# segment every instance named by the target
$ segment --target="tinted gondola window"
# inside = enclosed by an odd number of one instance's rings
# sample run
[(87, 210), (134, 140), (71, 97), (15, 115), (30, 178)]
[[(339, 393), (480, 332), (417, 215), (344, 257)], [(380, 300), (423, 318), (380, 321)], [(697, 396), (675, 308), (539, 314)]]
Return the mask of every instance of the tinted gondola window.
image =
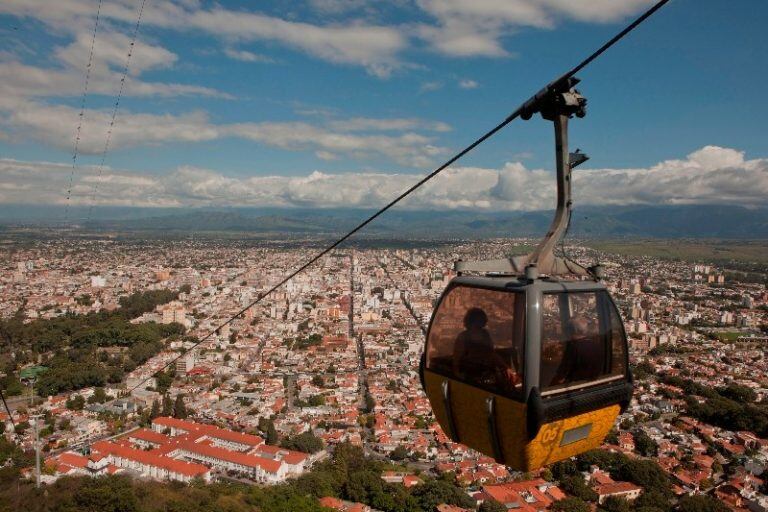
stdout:
[(609, 312), (610, 318), (612, 351), (611, 358), (611, 375), (623, 375), (626, 373), (627, 353), (626, 336), (622, 320), (613, 302), (605, 294), (606, 307)]
[(621, 321), (607, 295), (603, 292), (569, 292), (569, 293), (544, 294), (543, 307), (541, 376), (542, 389), (547, 391), (585, 384), (612, 376), (625, 375), (625, 349)]
[(427, 369), (497, 393), (513, 396), (520, 392), (522, 385), (522, 371), (524, 315), (525, 299), (522, 294), (497, 291), (487, 289), (456, 286), (446, 294), (435, 314), (430, 330), (427, 348)]

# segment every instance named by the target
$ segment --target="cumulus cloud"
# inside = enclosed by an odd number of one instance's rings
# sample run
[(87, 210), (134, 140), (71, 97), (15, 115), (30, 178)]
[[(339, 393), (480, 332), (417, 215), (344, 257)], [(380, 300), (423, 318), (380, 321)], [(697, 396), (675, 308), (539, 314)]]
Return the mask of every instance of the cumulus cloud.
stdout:
[(442, 132), (450, 131), (451, 127), (447, 124), (442, 122), (433, 122), (415, 118), (362, 118), (358, 117), (341, 120), (334, 120), (329, 122), (329, 126), (340, 131), (367, 131), (371, 130), (382, 131), (396, 131), (422, 129), (431, 131)]
[(424, 82), (420, 87), (419, 92), (423, 93), (436, 91), (442, 88), (445, 85), (440, 81), (430, 81), (428, 82)]
[[(317, 171), (298, 177), (273, 176), (232, 177), (215, 170), (183, 166), (163, 176), (107, 169), (100, 181), (96, 204), (146, 206), (260, 206), (371, 207), (385, 204), (419, 179), (418, 175), (363, 172), (343, 174), (334, 174)], [(768, 191), (768, 159), (746, 159), (742, 151), (715, 146), (706, 146), (682, 159), (668, 160), (644, 169), (597, 169), (576, 171), (574, 183), (576, 205), (679, 204), (736, 204), (748, 206), (764, 206)], [(553, 208), (555, 188), (553, 171), (528, 168), (519, 163), (508, 163), (499, 169), (468, 167), (450, 168), (407, 200), (402, 206), (413, 209), (541, 210)], [(71, 166), (67, 164), (0, 159), (0, 203), (63, 204)], [(90, 204), (93, 184), (98, 180), (95, 167), (86, 166), (78, 170), (73, 189), (73, 204)]]
[[(0, 55), (0, 94), (6, 102), (15, 101), (36, 97), (59, 97), (78, 96), (82, 94), (84, 74), (88, 63), (91, 41), (91, 32), (84, 29), (73, 33), (74, 40), (69, 44), (54, 48), (52, 57), (56, 67), (44, 67), (22, 63), (12, 54)], [(158, 45), (137, 40), (133, 48), (129, 69), (129, 76), (123, 93), (128, 96), (159, 96), (164, 97), (193, 95), (229, 98), (226, 94), (211, 88), (194, 85), (143, 81), (138, 77), (146, 71), (174, 66), (178, 59), (176, 54)], [(131, 38), (104, 25), (98, 35), (98, 43), (94, 47), (88, 86), (88, 92), (112, 96), (117, 93)]]
[[(604, 23), (620, 20), (651, 4), (652, 0), (416, 0), (415, 7), (402, 1), (396, 4), (398, 9), (412, 8), (426, 15), (431, 22), (412, 24), (369, 22), (363, 18), (380, 19), (379, 8), (361, 0), (311, 0), (312, 5), (319, 13), (345, 14), (343, 21), (323, 24), (298, 21), (247, 10), (230, 9), (219, 5), (205, 6), (201, 2), (179, 0), (147, 3), (142, 19), (144, 25), (186, 32), (203, 32), (222, 41), (227, 48), (233, 43), (244, 44), (263, 41), (281, 45), (329, 62), (361, 66), (373, 75), (386, 78), (396, 69), (403, 67), (402, 53), (409, 48), (414, 38), (421, 39), (438, 52), (452, 56), (507, 56), (511, 54), (504, 46), (502, 39), (522, 27), (550, 29), (561, 20)], [(0, 13), (38, 19), (59, 32), (71, 31), (86, 35), (91, 26), (97, 0), (4, 0), (0, 5)], [(135, 22), (137, 5), (132, 0), (115, 0), (102, 5), (101, 16), (105, 23), (130, 25)], [(249, 50), (229, 51), (231, 57), (249, 60)]]
[(460, 57), (477, 56), (497, 57), (511, 55), (503, 46), (502, 38), (514, 33), (519, 27), (532, 27), (542, 29), (553, 28), (559, 19), (573, 19), (586, 22), (610, 22), (619, 20), (651, 4), (653, 0), (510, 0), (418, 0), (419, 7), (438, 22), (434, 25), (422, 24), (417, 29), (417, 34), (439, 52), (447, 55)]
[[(323, 25), (287, 20), (250, 11), (228, 9), (218, 6), (206, 8), (195, 2), (152, 2), (146, 5), (142, 20), (142, 24), (181, 31), (201, 31), (227, 42), (272, 41), (330, 62), (363, 66), (372, 74), (381, 77), (386, 77), (400, 65), (397, 54), (407, 46), (407, 38), (398, 28), (352, 22), (342, 25)], [(89, 0), (61, 0), (54, 2), (42, 0), (9, 0), (0, 3), (0, 13), (37, 18), (57, 30), (66, 30), (71, 27), (86, 28), (95, 12), (96, 2)], [(127, 0), (119, 0), (103, 4), (101, 14), (105, 20), (130, 24), (135, 22), (137, 13), (134, 3)]]
[(224, 54), (231, 59), (246, 62), (273, 63), (274, 60), (264, 55), (254, 53), (249, 51), (243, 50), (236, 50), (231, 48), (227, 48), (224, 50)]
[(461, 89), (474, 89), (476, 88), (480, 85), (477, 81), (469, 79), (464, 79), (459, 81), (459, 84), (458, 84)]
[[(202, 142), (229, 137), (251, 140), (272, 147), (295, 151), (315, 151), (319, 158), (327, 160), (343, 155), (358, 159), (383, 156), (401, 165), (417, 167), (425, 167), (434, 163), (433, 158), (447, 153), (447, 148), (436, 145), (433, 138), (411, 130), (443, 132), (451, 128), (444, 123), (414, 119), (378, 119), (370, 118), (334, 119), (326, 125), (303, 122), (275, 122), (216, 124), (211, 122), (206, 113), (200, 111), (177, 115), (136, 113), (125, 111), (120, 114), (113, 131), (110, 148), (115, 149), (180, 142)], [(7, 111), (6, 119), (0, 119), (0, 125), (12, 129), (18, 138), (32, 138), (63, 149), (70, 149), (72, 142), (72, 128), (76, 123), (80, 110), (62, 105), (54, 106), (28, 101), (5, 105), (0, 100), (0, 112)], [(97, 154), (102, 152), (111, 117), (111, 111), (86, 109), (78, 151), (84, 154)]]

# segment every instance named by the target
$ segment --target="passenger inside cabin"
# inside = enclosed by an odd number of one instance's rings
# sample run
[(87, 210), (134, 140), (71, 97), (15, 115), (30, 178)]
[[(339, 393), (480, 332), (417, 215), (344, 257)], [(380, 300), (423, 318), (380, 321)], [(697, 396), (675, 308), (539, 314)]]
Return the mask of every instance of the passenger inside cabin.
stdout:
[(603, 339), (600, 335), (597, 322), (591, 322), (586, 318), (577, 316), (570, 319), (569, 324), (570, 339), (567, 341), (562, 361), (555, 382), (559, 384), (569, 384), (597, 380), (604, 374), (605, 350)]
[(492, 338), (486, 327), (488, 320), (486, 313), (480, 308), (470, 308), (464, 316), (464, 330), (457, 336), (454, 346), (452, 366), (455, 378), (465, 382), (502, 393), (510, 392), (520, 379), (516, 372), (511, 368), (509, 362), (495, 351)]

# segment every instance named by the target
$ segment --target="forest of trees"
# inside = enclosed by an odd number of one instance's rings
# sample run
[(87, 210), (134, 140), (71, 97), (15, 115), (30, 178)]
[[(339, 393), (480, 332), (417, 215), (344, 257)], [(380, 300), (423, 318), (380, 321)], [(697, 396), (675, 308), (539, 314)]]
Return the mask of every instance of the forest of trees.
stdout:
[[(689, 415), (702, 421), (723, 428), (734, 431), (749, 430), (761, 437), (768, 437), (768, 404), (756, 403), (756, 394), (750, 388), (733, 384), (719, 388), (704, 386), (693, 381), (675, 376), (665, 376), (660, 380), (667, 384), (683, 389)], [(692, 395), (705, 398), (704, 403), (700, 403)]]
[[(170, 336), (184, 334), (184, 327), (179, 324), (164, 325), (153, 323), (131, 324), (131, 320), (178, 296), (178, 292), (167, 290), (143, 291), (120, 299), (121, 308), (111, 312), (105, 311), (83, 315), (68, 314), (50, 319), (39, 319), (25, 324), (19, 316), (0, 321), (0, 340), (6, 348), (0, 356), (6, 373), (11, 374), (24, 364), (35, 362), (42, 355), (42, 364), (49, 369), (41, 374), (36, 383), (38, 395), (45, 396), (92, 386), (100, 386), (121, 381), (125, 374), (143, 363), (162, 349), (162, 340)], [(116, 347), (123, 348), (118, 351), (106, 351), (102, 349)], [(13, 380), (7, 384), (16, 386)]]
[(445, 503), (472, 508), (473, 502), (461, 488), (457, 486), (452, 474), (447, 474), (438, 479), (424, 478), (424, 483), (407, 489), (400, 484), (387, 484), (381, 478), (381, 472), (389, 466), (383, 463), (366, 458), (361, 449), (348, 444), (342, 444), (337, 447), (332, 458), (321, 463), (311, 472), (282, 485), (263, 487), (232, 483), (202, 484), (162, 483), (116, 476), (94, 479), (86, 477), (65, 477), (39, 491), (29, 482), (18, 483), (18, 470), (11, 466), (0, 470), (0, 512), (23, 510), (30, 512), (249, 512), (256, 510), (263, 512), (324, 512), (317, 499), (326, 496), (332, 496), (368, 504), (384, 512), (433, 512), (438, 504)]
[[(446, 473), (437, 478), (420, 475), (424, 483), (407, 489), (400, 484), (388, 484), (381, 479), (382, 471), (394, 468), (390, 464), (365, 457), (361, 448), (346, 443), (337, 446), (332, 457), (316, 465), (312, 471), (284, 484), (264, 487), (233, 483), (219, 483), (208, 485), (198, 482), (189, 485), (138, 480), (122, 476), (111, 476), (94, 479), (87, 477), (64, 477), (38, 492), (31, 481), (19, 480), (19, 468), (29, 466), (33, 460), (11, 443), (0, 437), (0, 481), (0, 512), (23, 510), (30, 512), (243, 512), (322, 512), (318, 499), (327, 496), (363, 503), (384, 512), (433, 512), (438, 504), (444, 503), (474, 509), (474, 502), (456, 482), (453, 473)], [(582, 472), (595, 465), (608, 472), (614, 479), (633, 482), (645, 490), (635, 502), (613, 498), (598, 506), (597, 512), (728, 512), (723, 504), (709, 496), (687, 496), (677, 500), (673, 494), (671, 480), (655, 461), (631, 458), (623, 454), (593, 449), (573, 459), (557, 463), (545, 470), (545, 478), (555, 481), (570, 497), (553, 505), (553, 512), (588, 512), (597, 504), (597, 495), (585, 482)], [(502, 505), (490, 500), (480, 508), (480, 512), (497, 512), (505, 510)]]
[(313, 454), (319, 452), (325, 447), (322, 439), (315, 436), (310, 432), (306, 432), (295, 436), (290, 436), (285, 438), (280, 442), (280, 446), (287, 449)]
[(596, 508), (599, 512), (728, 512), (727, 508), (715, 498), (708, 496), (688, 496), (677, 501), (672, 491), (672, 482), (664, 471), (654, 460), (631, 458), (621, 453), (613, 453), (601, 450), (592, 450), (578, 456), (573, 460), (567, 460), (556, 463), (550, 467), (551, 476), (570, 497), (555, 504), (552, 510), (556, 512), (587, 512), (591, 510), (591, 504), (597, 503), (597, 495), (585, 482), (582, 471), (587, 471), (594, 465), (609, 473), (614, 480), (631, 482), (645, 489), (640, 497), (633, 502), (611, 497)]

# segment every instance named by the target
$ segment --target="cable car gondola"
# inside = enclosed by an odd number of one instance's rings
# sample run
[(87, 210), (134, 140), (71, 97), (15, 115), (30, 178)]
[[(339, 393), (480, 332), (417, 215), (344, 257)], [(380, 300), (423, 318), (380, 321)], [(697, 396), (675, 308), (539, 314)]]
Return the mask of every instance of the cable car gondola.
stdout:
[[(571, 213), (571, 169), (588, 158), (580, 152), (568, 154), (567, 131), (570, 116), (584, 117), (586, 101), (574, 88), (579, 79), (572, 78), (555, 82), (531, 100), (521, 117), (528, 119), (537, 112), (555, 124), (557, 175), (557, 210), (547, 235), (530, 255), (500, 260), (474, 262), (456, 261), (458, 276), (449, 283), (433, 312), (420, 369), (421, 381), (440, 426), (454, 442), (462, 443), (514, 469), (528, 471), (600, 446), (619, 413), (627, 407), (632, 395), (632, 378), (628, 362), (627, 340), (618, 310), (601, 279), (599, 266), (587, 268), (553, 254), (557, 244), (566, 233)], [(467, 276), (467, 272), (484, 275)]]

